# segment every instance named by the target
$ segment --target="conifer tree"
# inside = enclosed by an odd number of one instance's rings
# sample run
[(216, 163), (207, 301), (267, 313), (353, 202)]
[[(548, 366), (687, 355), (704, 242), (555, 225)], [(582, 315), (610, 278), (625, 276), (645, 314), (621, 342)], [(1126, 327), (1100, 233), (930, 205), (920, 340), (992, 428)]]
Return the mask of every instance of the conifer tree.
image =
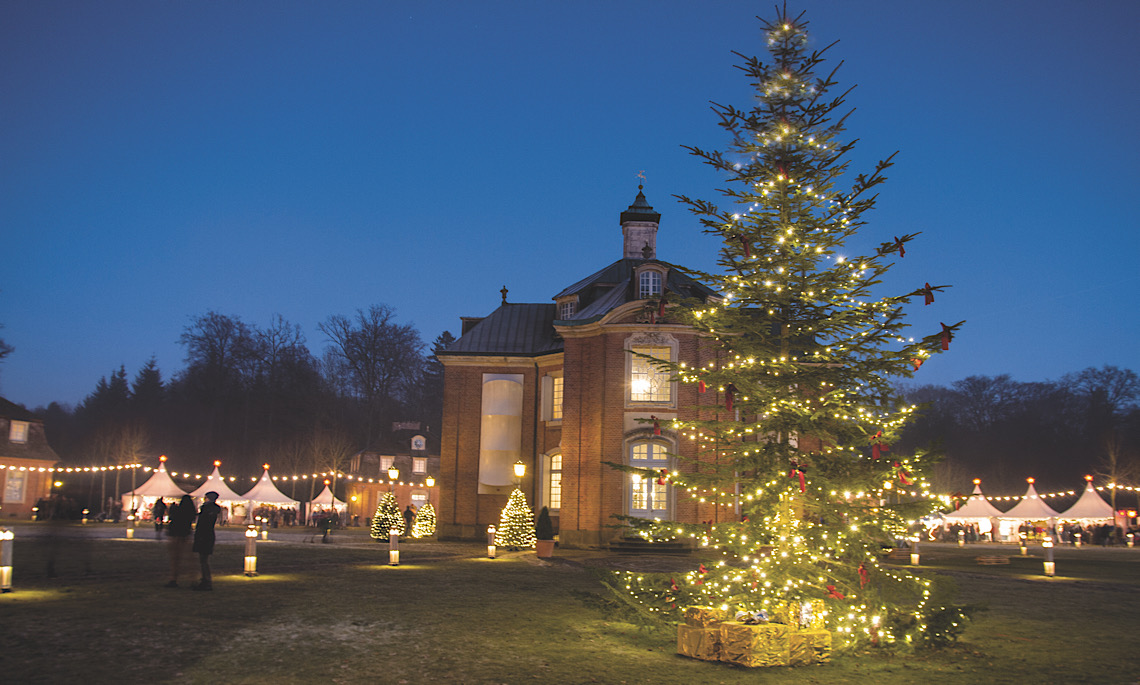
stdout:
[(405, 522), (395, 497), (393, 493), (389, 492), (383, 495), (378, 505), (370, 526), (370, 534), (372, 538), (381, 541), (388, 541), (390, 531), (394, 528), (398, 529), (400, 536), (405, 533)]
[(533, 514), (526, 501), (525, 496), (521, 490), (516, 488), (511, 494), (506, 505), (501, 512), (500, 523), (496, 530), (495, 539), (497, 546), (513, 549), (534, 547), (536, 538)]
[[(732, 142), (725, 151), (686, 148), (727, 177), (722, 203), (678, 197), (701, 220), (704, 232), (721, 241), (718, 273), (690, 272), (722, 295), (715, 303), (672, 301), (670, 316), (701, 331), (709, 363), (697, 367), (663, 363), (678, 382), (697, 385), (696, 420), (678, 420), (671, 426), (682, 441), (695, 443), (699, 454), (667, 473), (614, 465), (644, 478), (666, 478), (679, 494), (714, 504), (713, 519), (698, 525), (630, 520), (649, 539), (691, 536), (706, 555), (697, 571), (662, 579), (628, 573), (615, 588), (639, 610), (667, 614), (689, 604), (721, 606), (733, 611), (766, 611), (774, 615), (812, 600), (824, 608), (837, 645), (937, 642), (952, 638), (963, 622), (958, 609), (939, 606), (928, 580), (880, 562), (882, 546), (904, 536), (917, 517), (933, 509), (922, 469), (926, 454), (901, 455), (889, 447), (915, 410), (898, 398), (891, 381), (912, 376), (933, 353), (946, 350), (961, 322), (916, 339), (905, 338), (903, 307), (915, 300), (929, 304), (946, 285), (906, 284), (897, 295), (875, 294), (890, 265), (905, 256), (917, 234), (866, 237), (866, 222), (893, 156), (845, 182), (853, 142), (843, 140), (847, 90), (836, 96), (835, 69), (823, 70), (825, 49), (810, 51), (803, 14), (793, 18), (785, 10), (764, 26), (770, 57), (765, 61), (738, 54), (758, 97), (749, 109), (713, 105)], [(855, 243), (876, 246), (852, 255)]]
[(436, 515), (433, 507), (429, 502), (423, 504), (416, 512), (411, 533), (412, 537), (417, 538), (429, 537), (435, 534), (436, 530)]

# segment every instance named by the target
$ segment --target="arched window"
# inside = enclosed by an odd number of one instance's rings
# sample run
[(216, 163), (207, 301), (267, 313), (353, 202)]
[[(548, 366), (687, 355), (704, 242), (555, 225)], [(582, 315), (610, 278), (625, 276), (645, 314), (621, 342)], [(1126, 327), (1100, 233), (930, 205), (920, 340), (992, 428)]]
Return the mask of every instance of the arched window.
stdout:
[[(667, 481), (659, 482), (660, 478), (638, 474), (627, 474), (628, 498), (628, 515), (647, 518), (670, 518), (671, 489)], [(669, 468), (670, 463), (665, 442), (658, 440), (639, 440), (630, 443), (628, 465), (651, 470), (658, 471)]]
[(559, 510), (561, 505), (562, 465), (562, 454), (555, 454), (550, 457), (547, 478), (547, 506), (552, 510)]
[(641, 272), (639, 276), (639, 299), (644, 299), (657, 296), (661, 294), (661, 273), (657, 270), (648, 269)]

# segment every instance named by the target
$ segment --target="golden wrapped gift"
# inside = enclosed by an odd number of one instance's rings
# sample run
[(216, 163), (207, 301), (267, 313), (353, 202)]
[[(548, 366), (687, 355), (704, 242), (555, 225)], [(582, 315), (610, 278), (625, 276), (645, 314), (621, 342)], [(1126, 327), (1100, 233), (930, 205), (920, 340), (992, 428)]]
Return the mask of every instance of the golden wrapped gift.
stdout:
[(821, 630), (826, 628), (825, 602), (821, 598), (801, 601), (781, 601), (774, 603), (770, 613), (773, 622), (786, 624), (793, 630)]
[(781, 624), (765, 624), (751, 625), (733, 621), (726, 621), (720, 625), (722, 660), (750, 667), (788, 665), (791, 659), (789, 633), (789, 626)]
[(816, 630), (807, 630), (790, 633), (790, 656), (789, 665), (798, 666), (825, 662), (830, 659), (831, 649), (831, 634), (828, 630), (818, 629)]
[(687, 625), (697, 627), (714, 627), (728, 617), (726, 612), (713, 607), (703, 606), (689, 606), (684, 609), (683, 614), (684, 620)]
[(719, 625), (712, 627), (703, 627), (679, 624), (677, 639), (677, 653), (684, 656), (705, 660), (715, 661), (721, 659), (721, 633)]

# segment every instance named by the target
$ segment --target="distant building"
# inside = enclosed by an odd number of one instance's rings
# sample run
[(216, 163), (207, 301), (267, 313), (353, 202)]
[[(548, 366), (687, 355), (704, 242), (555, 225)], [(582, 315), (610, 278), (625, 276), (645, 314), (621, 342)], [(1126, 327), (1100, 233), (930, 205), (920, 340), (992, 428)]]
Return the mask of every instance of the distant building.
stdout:
[(30, 519), (38, 500), (50, 498), (54, 474), (49, 470), (60, 460), (46, 440), (43, 422), (35, 418), (28, 410), (0, 397), (0, 497), (0, 517)]
[[(401, 511), (410, 504), (416, 509), (429, 501), (438, 512), (439, 502), (438, 480), (440, 475), (439, 441), (437, 437), (417, 422), (394, 423), (390, 440), (378, 446), (358, 453), (351, 458), (347, 473), (353, 477), (345, 486), (349, 516), (359, 516), (361, 524), (375, 513), (381, 497), (390, 490), (394, 493)], [(396, 482), (390, 484), (389, 471), (394, 466), (399, 472)]]
[(691, 521), (722, 520), (726, 513), (676, 494), (667, 479), (643, 479), (609, 467), (608, 462), (674, 471), (679, 465), (672, 455), (697, 458), (696, 444), (674, 433), (669, 422), (675, 418), (694, 418), (699, 405), (711, 408), (718, 401), (715, 387), (701, 395), (695, 385), (670, 382), (670, 374), (654, 366), (649, 357), (698, 365), (719, 362), (711, 345), (703, 344), (694, 329), (671, 320), (664, 298), (716, 299), (713, 291), (657, 257), (657, 235), (660, 219), (639, 188), (635, 201), (619, 216), (624, 245), (621, 258), (552, 296), (546, 303), (509, 303), (504, 287), (501, 305), (486, 317), (462, 318), (462, 336), (438, 357), (445, 368), (444, 415), (441, 433), (439, 536), (478, 539), (498, 516), (516, 482), (511, 467), (520, 460), (527, 468), (521, 485), (533, 507), (549, 506), (563, 546), (600, 546), (623, 534), (612, 514)]

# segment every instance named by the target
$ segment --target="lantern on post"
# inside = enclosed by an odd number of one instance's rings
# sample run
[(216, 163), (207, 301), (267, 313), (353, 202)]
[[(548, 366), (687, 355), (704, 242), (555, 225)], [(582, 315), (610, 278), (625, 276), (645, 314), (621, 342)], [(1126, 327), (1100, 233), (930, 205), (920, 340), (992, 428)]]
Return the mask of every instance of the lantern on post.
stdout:
[(246, 542), (245, 546), (244, 569), (245, 576), (249, 577), (253, 577), (257, 575), (256, 566), (257, 559), (256, 554), (257, 532), (257, 527), (252, 525), (247, 527), (245, 534)]
[(965, 543), (965, 530), (959, 530), (957, 537), (958, 547), (964, 547)]
[(1019, 532), (1019, 550), (1021, 556), (1027, 556), (1026, 534), (1023, 532)]
[(911, 544), (910, 551), (910, 563), (912, 566), (916, 566), (920, 565), (919, 536), (915, 535), (910, 540)]
[(1074, 546), (1078, 548), (1081, 547), (1082, 541), (1082, 533), (1074, 533)]
[(389, 530), (389, 565), (394, 566), (399, 565), (399, 553), (398, 542), (400, 531), (398, 528), (394, 527)]
[(1043, 541), (1042, 544), (1045, 553), (1044, 570), (1044, 574), (1049, 577), (1054, 577), (1055, 571), (1053, 541), (1051, 536), (1046, 536)]
[(496, 551), (495, 536), (496, 530), (494, 525), (490, 525), (487, 530), (487, 546), (488, 558), (494, 559), (496, 555)]
[(1126, 536), (1127, 540), (1127, 547), (1132, 548), (1134, 545), (1134, 534), (1129, 532)]
[(135, 530), (134, 528), (135, 524), (135, 516), (133, 513), (129, 513), (127, 518), (128, 526), (126, 530), (126, 539), (133, 539)]
[(88, 523), (88, 517), (90, 512), (88, 508), (84, 508), (82, 511), (82, 516), (81, 523), (85, 525)]
[(13, 547), (14, 534), (12, 530), (4, 529), (0, 528), (0, 592), (6, 593), (12, 591)]

